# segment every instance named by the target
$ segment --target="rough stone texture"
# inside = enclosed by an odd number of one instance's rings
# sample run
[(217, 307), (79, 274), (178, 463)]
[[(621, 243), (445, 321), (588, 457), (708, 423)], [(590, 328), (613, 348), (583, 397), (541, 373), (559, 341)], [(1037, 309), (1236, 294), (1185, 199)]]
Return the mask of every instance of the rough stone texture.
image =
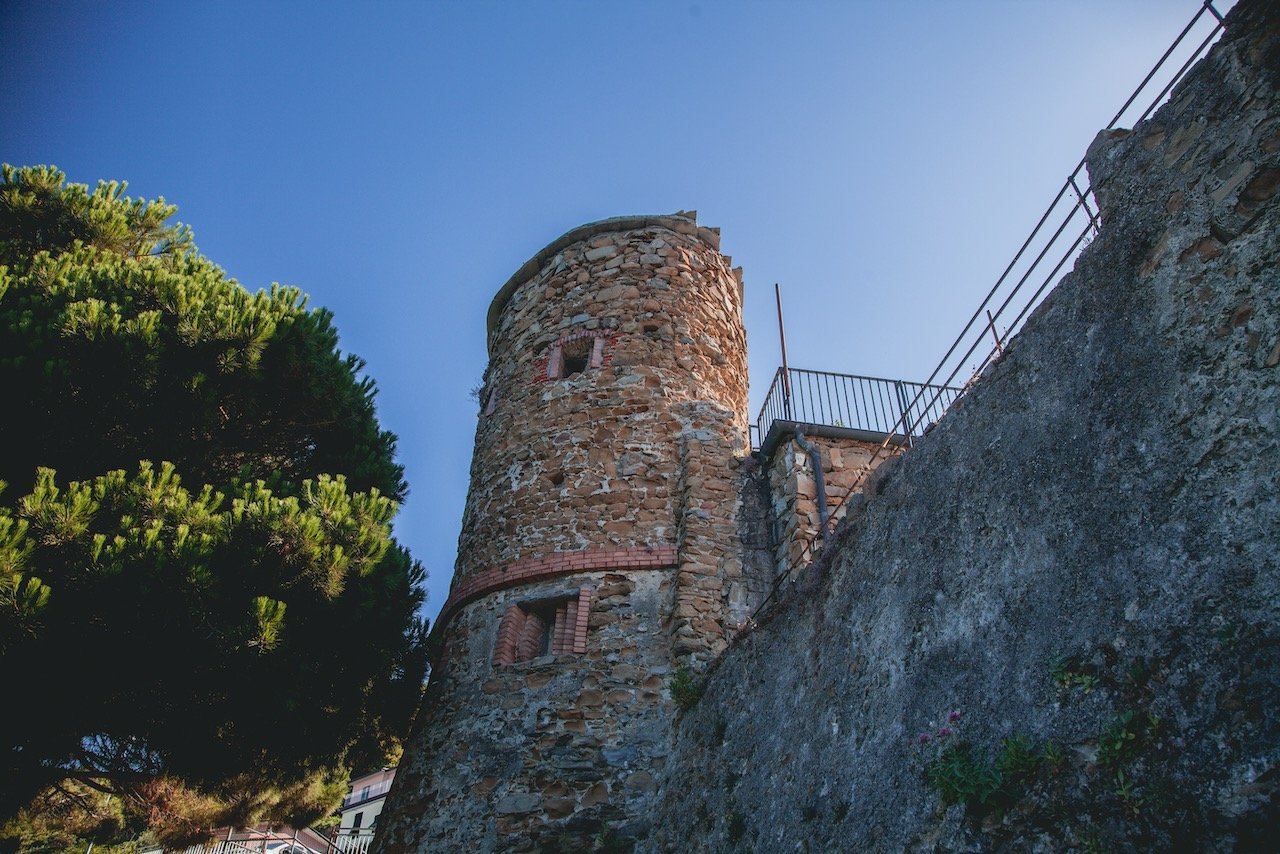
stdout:
[[(812, 557), (811, 545), (817, 537), (821, 525), (817, 497), (817, 485), (810, 456), (791, 437), (778, 443), (768, 462), (768, 477), (775, 527), (775, 573), (795, 572), (808, 564)], [(806, 442), (820, 449), (828, 513), (837, 520), (842, 519), (847, 507), (846, 496), (861, 492), (861, 482), (867, 469), (876, 467), (898, 452), (896, 446), (878, 455), (880, 443), (850, 438), (807, 435)]]
[[(671, 668), (669, 646), (661, 625), (670, 598), (671, 570), (581, 574), (493, 593), (467, 607), (449, 624), (447, 666), (431, 686), (426, 719), (405, 756), (378, 839), (382, 851), (535, 851), (568, 840), (582, 846), (607, 824), (626, 836), (635, 832), (631, 825), (651, 811), (654, 788), (650, 782), (666, 760), (672, 706), (665, 693)], [(589, 641), (586, 654), (546, 655), (508, 666), (491, 664), (500, 618), (511, 605), (549, 597), (573, 595), (583, 585), (595, 591), (588, 623)]]
[[(744, 454), (746, 381), (740, 279), (726, 258), (703, 240), (693, 219), (673, 215), (641, 229), (602, 233), (563, 247), (506, 296), (489, 336), (490, 362), (480, 397), (493, 414), (480, 416), (455, 578), (538, 555), (596, 547), (677, 544), (683, 506), (717, 498), (700, 494), (702, 480), (692, 482), (693, 495), (682, 494), (680, 460), (689, 441), (723, 441)], [(564, 379), (548, 380), (548, 356), (558, 340), (585, 333), (606, 335), (605, 365)]]
[[(914, 450), (885, 467), (823, 555), (758, 629), (740, 638), (710, 671), (703, 698), (679, 721), (648, 848), (667, 851), (1128, 850), (1273, 850), (1280, 819), (1280, 305), (1280, 99), (1280, 26), (1276, 4), (1244, 0), (1232, 12), (1224, 39), (1175, 91), (1170, 103), (1131, 133), (1109, 133), (1090, 150), (1091, 173), (1106, 219), (1102, 232), (996, 365)], [(944, 804), (945, 778), (955, 782), (955, 805)], [(1001, 786), (983, 786), (999, 770)]]
[(436, 625), (432, 683), (396, 779), (377, 841), (379, 852), (589, 850), (603, 831), (624, 842), (645, 836), (659, 777), (666, 762), (674, 710), (667, 683), (677, 663), (698, 667), (726, 646), (726, 637), (761, 599), (769, 568), (739, 542), (739, 528), (752, 509), (742, 496), (746, 481), (746, 374), (741, 275), (719, 251), (718, 231), (697, 226), (693, 213), (669, 216), (624, 218), (577, 228), (538, 254), (501, 289), (488, 316), (490, 361), (482, 390), (469, 492), (451, 595)]
[(741, 550), (742, 576), (740, 584), (730, 587), (727, 605), (729, 610), (727, 623), (741, 630), (754, 610), (766, 599), (775, 576), (775, 526), (767, 464), (754, 456), (743, 461), (737, 536)]

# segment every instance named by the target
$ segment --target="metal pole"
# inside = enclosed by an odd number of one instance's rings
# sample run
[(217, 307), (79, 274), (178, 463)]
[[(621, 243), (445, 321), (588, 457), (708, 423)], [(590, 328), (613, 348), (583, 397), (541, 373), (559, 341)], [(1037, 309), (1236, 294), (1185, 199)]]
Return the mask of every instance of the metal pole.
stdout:
[(993, 316), (989, 309), (986, 311), (989, 323), (989, 327), (995, 341), (995, 345), (997, 357), (1002, 357), (1004, 352), (1003, 344), (997, 331)]
[(1085, 196), (1079, 188), (1073, 175), (1068, 180), (1078, 200), (1080, 206), (1082, 206), (1088, 217), (1094, 233), (1095, 238), (1100, 232), (1100, 228), (1098, 222), (1100, 218), (1095, 216)]
[(901, 415), (901, 419), (902, 431), (905, 436), (906, 443), (909, 447), (913, 447), (912, 426), (909, 411), (909, 406), (903, 386), (902, 381), (895, 381), (894, 385), (896, 389)]
[(787, 352), (780, 289), (779, 285), (775, 282), (775, 294), (781, 350), (783, 380), (784, 410), (787, 420), (792, 420), (791, 413), (791, 395)]

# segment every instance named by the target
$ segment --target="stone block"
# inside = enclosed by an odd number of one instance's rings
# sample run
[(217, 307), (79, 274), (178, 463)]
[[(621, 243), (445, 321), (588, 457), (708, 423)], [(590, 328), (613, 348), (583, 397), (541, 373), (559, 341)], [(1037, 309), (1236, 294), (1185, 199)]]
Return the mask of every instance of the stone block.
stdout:
[(581, 797), (581, 806), (585, 808), (609, 803), (609, 787), (603, 782), (597, 782), (590, 787)]
[(542, 806), (542, 796), (532, 793), (513, 793), (500, 798), (494, 806), (494, 811), (500, 815), (507, 815), (533, 812)]
[(585, 261), (596, 261), (617, 255), (619, 249), (615, 245), (610, 243), (588, 250), (584, 254)]
[(654, 793), (657, 789), (657, 783), (652, 774), (647, 771), (641, 770), (635, 772), (628, 776), (624, 784), (627, 789), (634, 792), (647, 793)]

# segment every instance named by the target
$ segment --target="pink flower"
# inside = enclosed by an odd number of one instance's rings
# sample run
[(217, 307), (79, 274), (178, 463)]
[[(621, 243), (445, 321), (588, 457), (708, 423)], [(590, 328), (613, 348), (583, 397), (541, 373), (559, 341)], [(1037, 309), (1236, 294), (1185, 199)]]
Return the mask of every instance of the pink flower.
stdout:
[(939, 738), (945, 738), (950, 736), (954, 733), (949, 727), (943, 727), (938, 731), (937, 736)]
[(953, 723), (958, 722), (962, 714), (958, 711), (952, 711), (948, 716), (948, 722)]
[(920, 733), (917, 737), (917, 742), (922, 745), (926, 744), (930, 741), (930, 736), (926, 733)]

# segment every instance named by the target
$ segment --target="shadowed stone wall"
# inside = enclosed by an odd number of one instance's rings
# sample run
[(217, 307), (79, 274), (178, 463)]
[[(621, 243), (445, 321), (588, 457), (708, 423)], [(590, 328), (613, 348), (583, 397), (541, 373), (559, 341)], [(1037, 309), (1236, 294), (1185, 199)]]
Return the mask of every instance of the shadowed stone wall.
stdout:
[(1169, 103), (1130, 133), (1109, 132), (1089, 152), (1090, 173), (1106, 220), (1101, 233), (1009, 347), (1004, 357), (911, 452), (879, 469), (832, 543), (758, 629), (736, 641), (711, 670), (702, 700), (680, 720), (647, 851), (1273, 850), (1280, 821), (1280, 271), (1280, 8), (1260, 0), (1241, 0), (1221, 41), (1175, 90)]

